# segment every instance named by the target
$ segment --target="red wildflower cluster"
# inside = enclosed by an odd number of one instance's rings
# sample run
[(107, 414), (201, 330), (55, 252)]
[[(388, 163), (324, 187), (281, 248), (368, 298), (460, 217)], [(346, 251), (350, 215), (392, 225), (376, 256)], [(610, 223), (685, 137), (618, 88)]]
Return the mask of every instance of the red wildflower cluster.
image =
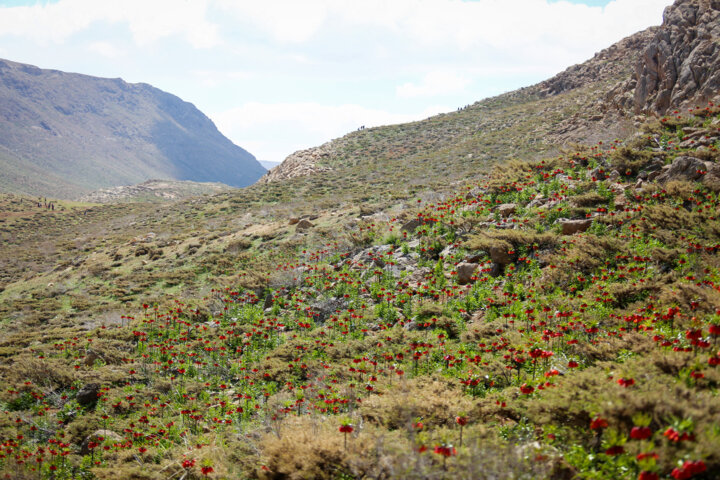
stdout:
[(601, 417), (596, 417), (591, 421), (590, 425), (590, 429), (594, 430), (598, 430), (602, 429), (607, 428), (609, 424), (608, 424), (607, 420)]
[(448, 457), (457, 455), (457, 451), (454, 446), (450, 445), (442, 444), (444, 445), (436, 445), (433, 452), (444, 457)]
[(652, 435), (652, 430), (646, 426), (642, 427), (636, 426), (631, 429), (630, 436), (632, 439), (641, 440), (649, 439)]
[(625, 387), (633, 386), (635, 384), (635, 380), (631, 378), (625, 379), (627, 378), (621, 378), (617, 380), (618, 385)]
[(674, 468), (670, 475), (677, 480), (684, 480), (689, 479), (695, 475), (702, 473), (706, 471), (706, 465), (702, 460), (692, 461), (689, 460), (684, 462), (682, 466)]
[(694, 440), (694, 435), (687, 432), (679, 432), (670, 426), (663, 434), (667, 438), (672, 442), (677, 443), (690, 440)]

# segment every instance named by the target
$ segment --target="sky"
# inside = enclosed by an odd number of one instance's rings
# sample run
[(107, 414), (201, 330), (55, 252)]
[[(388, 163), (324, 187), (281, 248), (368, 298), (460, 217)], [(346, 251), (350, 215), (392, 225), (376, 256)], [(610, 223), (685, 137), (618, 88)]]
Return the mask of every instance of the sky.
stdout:
[(661, 23), (663, 9), (673, 1), (669, 0), (121, 0), (0, 0), (0, 58), (47, 68), (148, 83), (194, 104), (213, 120), (223, 134), (261, 160), (280, 161), (294, 151), (318, 145), (363, 126), (368, 127), (423, 119), (482, 99), (542, 81), (639, 30)]

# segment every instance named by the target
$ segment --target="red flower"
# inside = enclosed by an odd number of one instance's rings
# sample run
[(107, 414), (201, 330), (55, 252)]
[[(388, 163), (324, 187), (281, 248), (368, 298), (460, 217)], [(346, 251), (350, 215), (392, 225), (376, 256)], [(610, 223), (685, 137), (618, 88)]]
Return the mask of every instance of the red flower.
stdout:
[(214, 471), (213, 467), (209, 466), (205, 466), (201, 468), (201, 470), (202, 474), (206, 476), (213, 472)]
[(609, 448), (605, 451), (605, 454), (609, 456), (613, 456), (621, 454), (625, 452), (624, 447), (620, 445), (616, 445)]
[(681, 467), (677, 467), (672, 471), (671, 476), (677, 480), (683, 480), (688, 479), (697, 474), (702, 473), (706, 471), (706, 465), (702, 460), (692, 461), (689, 460), (684, 462), (684, 463)]
[(575, 361), (573, 360), (568, 362), (568, 368), (576, 368), (580, 365)]
[(447, 457), (453, 456), (457, 454), (456, 448), (454, 446), (450, 445), (437, 445), (434, 449), (434, 453)]
[(467, 417), (463, 416), (457, 416), (456, 419), (455, 418), (457, 424), (461, 426), (465, 426), (466, 425), (468, 421)]
[(590, 425), (590, 429), (597, 430), (601, 429), (609, 427), (608, 426), (608, 421), (601, 417), (596, 417), (591, 421)]
[(645, 426), (646, 427), (640, 427), (636, 426), (631, 429), (630, 436), (633, 439), (640, 440), (644, 440), (652, 436), (652, 431), (649, 427)]
[(638, 476), (638, 480), (659, 480), (659, 476), (656, 473), (652, 472), (645, 471), (641, 471), (639, 475)]
[(339, 427), (339, 431), (343, 433), (352, 433), (353, 431), (353, 426), (350, 424), (346, 424), (348, 425), (342, 425)]
[(529, 394), (533, 393), (534, 389), (535, 388), (525, 383), (520, 388), (521, 393), (528, 395)]
[(616, 382), (620, 385), (624, 387), (628, 387), (633, 385), (635, 384), (635, 380), (631, 378), (629, 379), (621, 378)]

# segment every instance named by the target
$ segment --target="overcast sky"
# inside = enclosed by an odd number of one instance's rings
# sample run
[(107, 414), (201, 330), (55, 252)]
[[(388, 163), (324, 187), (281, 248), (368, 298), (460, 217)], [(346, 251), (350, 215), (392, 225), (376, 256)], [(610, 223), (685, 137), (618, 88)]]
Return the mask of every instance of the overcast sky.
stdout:
[(364, 125), (368, 127), (420, 119), (543, 80), (576, 63), (628, 35), (662, 21), (662, 11), (672, 0), (284, 0), (0, 0), (0, 57), (41, 67), (149, 83), (193, 103), (213, 120), (221, 132), (261, 160), (280, 161), (295, 150), (318, 145)]

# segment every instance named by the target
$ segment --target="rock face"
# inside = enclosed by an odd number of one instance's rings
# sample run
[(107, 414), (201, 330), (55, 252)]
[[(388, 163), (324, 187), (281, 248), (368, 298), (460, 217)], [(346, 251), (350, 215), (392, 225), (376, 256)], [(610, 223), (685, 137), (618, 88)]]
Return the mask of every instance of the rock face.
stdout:
[(635, 74), (634, 109), (636, 113), (645, 112), (665, 113), (670, 107), (678, 108), (693, 104), (703, 105), (720, 93), (720, 0), (678, 0), (665, 10), (662, 25), (644, 50), (636, 65)]
[(541, 96), (553, 96), (590, 84), (599, 80), (604, 81), (611, 80), (630, 73), (631, 66), (628, 61), (628, 57), (633, 58), (650, 40), (657, 27), (652, 28), (636, 33), (595, 54), (593, 58), (581, 64), (575, 65), (549, 79), (542, 82), (535, 87)]
[(220, 133), (212, 121), (193, 105), (147, 84), (131, 84), (119, 79), (102, 78), (41, 68), (0, 59), (0, 175), (4, 191), (63, 198), (75, 198), (95, 190), (117, 186), (137, 184), (154, 178), (203, 182), (222, 182), (228, 185), (240, 187), (252, 184), (264, 174), (265, 170), (251, 154), (234, 144)]

